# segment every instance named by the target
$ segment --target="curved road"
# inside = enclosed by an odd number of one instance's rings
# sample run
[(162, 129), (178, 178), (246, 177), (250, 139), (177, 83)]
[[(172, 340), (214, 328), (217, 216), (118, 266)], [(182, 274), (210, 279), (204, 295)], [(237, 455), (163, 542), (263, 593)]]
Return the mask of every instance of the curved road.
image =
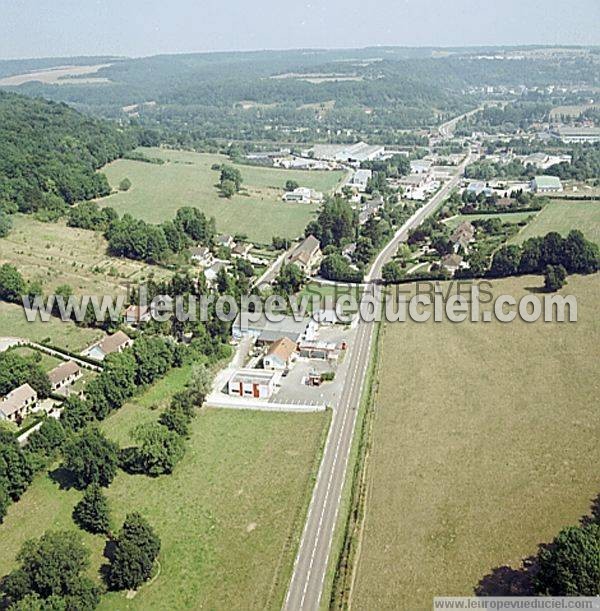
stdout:
[[(320, 605), (333, 537), (337, 521), (357, 417), (367, 370), (369, 366), (372, 346), (374, 323), (359, 320), (356, 338), (347, 356), (350, 360), (347, 377), (347, 384), (338, 403), (334, 408), (333, 418), (314, 489), (291, 580), (283, 608), (287, 611), (317, 610)], [(400, 243), (407, 239), (408, 232), (422, 223), (444, 200), (458, 183), (466, 166), (474, 160), (470, 153), (457, 169), (457, 173), (421, 208), (398, 230), (392, 239), (379, 255), (365, 279), (377, 298), (381, 294), (381, 288), (375, 281), (381, 278), (382, 268), (394, 255)]]

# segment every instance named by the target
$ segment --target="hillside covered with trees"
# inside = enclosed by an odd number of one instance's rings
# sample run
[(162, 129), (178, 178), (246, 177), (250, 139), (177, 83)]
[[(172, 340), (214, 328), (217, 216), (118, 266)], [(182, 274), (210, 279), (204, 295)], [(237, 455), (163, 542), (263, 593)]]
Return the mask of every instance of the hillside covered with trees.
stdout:
[(39, 99), (33, 99), (10, 93), (0, 92), (0, 211), (6, 213), (47, 211), (58, 212), (68, 204), (108, 194), (111, 189), (104, 175), (97, 173), (97, 169), (138, 145), (139, 133), (131, 128), (123, 129), (113, 123), (87, 117), (64, 105)]

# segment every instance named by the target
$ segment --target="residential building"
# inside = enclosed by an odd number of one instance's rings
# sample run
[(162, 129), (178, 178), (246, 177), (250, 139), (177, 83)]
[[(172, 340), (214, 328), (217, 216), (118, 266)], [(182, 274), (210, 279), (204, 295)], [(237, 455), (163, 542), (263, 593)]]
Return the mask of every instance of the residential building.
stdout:
[(272, 343), (269, 348), (263, 360), (264, 369), (269, 370), (279, 370), (283, 371), (288, 369), (292, 365), (297, 346), (292, 340), (287, 337), (282, 337), (282, 338)]
[(240, 243), (242, 242), (236, 244), (232, 251), (232, 257), (237, 258), (248, 259), (249, 254), (253, 247), (253, 244), (249, 243)]
[(450, 254), (444, 256), (441, 261), (442, 267), (449, 271), (453, 273), (463, 266), (463, 257), (457, 254)]
[(214, 260), (213, 256), (209, 248), (204, 246), (194, 247), (189, 249), (189, 252), (191, 261), (203, 267), (210, 267)]
[(75, 383), (82, 376), (82, 372), (78, 364), (71, 360), (70, 361), (63, 363), (52, 370), (47, 374), (51, 385), (52, 391), (58, 391)]
[(536, 176), (531, 182), (531, 190), (536, 193), (548, 193), (563, 192), (563, 187), (560, 178), (553, 176)]
[(286, 192), (283, 196), (283, 201), (288, 202), (301, 203), (306, 204), (319, 203), (323, 201), (324, 197), (323, 193), (304, 187), (298, 187), (292, 191)]
[(372, 178), (372, 170), (364, 169), (356, 170), (350, 181), (349, 185), (357, 188), (359, 192), (365, 192), (367, 188), (369, 182)]
[(218, 261), (208, 268), (204, 270), (204, 274), (208, 284), (213, 287), (217, 279), (219, 273), (222, 269), (226, 269), (226, 263), (222, 261)]
[(133, 327), (137, 327), (141, 324), (149, 321), (151, 317), (151, 313), (148, 306), (131, 305), (126, 309), (124, 319), (125, 323)]
[(474, 241), (475, 233), (475, 227), (468, 221), (462, 221), (450, 236), (450, 241), (453, 243), (454, 251), (457, 252), (461, 249), (466, 253), (468, 250), (470, 243)]
[(286, 259), (286, 264), (295, 264), (307, 275), (311, 275), (315, 273), (321, 261), (322, 257), (319, 240), (312, 235), (310, 235), (296, 245)]
[(37, 393), (29, 384), (23, 384), (6, 395), (0, 402), (0, 420), (5, 420), (19, 424), (33, 411), (36, 406), (38, 398)]
[(240, 369), (233, 374), (228, 383), (228, 394), (235, 396), (258, 399), (268, 399), (275, 393), (276, 385), (281, 375), (274, 371), (251, 369)]
[(114, 334), (106, 337), (99, 342), (93, 345), (84, 352), (85, 355), (100, 361), (104, 360), (109, 354), (118, 353), (133, 345), (133, 340), (122, 331), (119, 331)]
[(223, 234), (218, 236), (215, 240), (217, 247), (234, 248), (235, 244), (234, 238), (230, 235), (226, 234)]
[(372, 217), (377, 215), (383, 206), (384, 205), (383, 198), (377, 197), (371, 200), (366, 202), (360, 206), (359, 213), (359, 224), (363, 225)]

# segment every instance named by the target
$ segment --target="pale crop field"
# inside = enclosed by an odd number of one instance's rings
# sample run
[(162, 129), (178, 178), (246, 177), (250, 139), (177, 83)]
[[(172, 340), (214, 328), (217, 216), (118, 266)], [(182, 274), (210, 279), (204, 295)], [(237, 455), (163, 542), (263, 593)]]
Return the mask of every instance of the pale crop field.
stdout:
[[(597, 314), (600, 275), (571, 277), (561, 293), (576, 295), (579, 308), (578, 323), (407, 323), (387, 324), (384, 329), (375, 402), (374, 423), (367, 469), (368, 487), (365, 522), (351, 606), (356, 609), (430, 609), (434, 595), (472, 595), (481, 580), (503, 564), (518, 569), (522, 559), (536, 553), (539, 544), (550, 542), (564, 526), (577, 524), (581, 517), (590, 513), (592, 502), (600, 492), (600, 427), (598, 362), (600, 341), (600, 324)], [(542, 283), (540, 276), (494, 281), (494, 294), (524, 295)]]
[(107, 255), (107, 242), (99, 232), (67, 227), (64, 221), (53, 223), (38, 222), (30, 216), (17, 215), (13, 216), (13, 228), (7, 237), (0, 239), (0, 262), (14, 264), (26, 280), (41, 280), (44, 293), (48, 294), (61, 285), (68, 284), (76, 295), (113, 295), (126, 293), (129, 284), (139, 283), (151, 277), (161, 279), (171, 274), (165, 270), (145, 263)]
[(133, 216), (155, 224), (175, 218), (176, 210), (185, 206), (197, 207), (210, 217), (214, 215), (219, 232), (233, 234), (246, 234), (250, 240), (270, 244), (272, 237), (277, 236), (295, 238), (302, 235), (305, 227), (318, 211), (318, 205), (311, 204), (285, 203), (281, 199), (286, 181), (293, 180), (304, 186), (326, 193), (333, 191), (343, 176), (342, 172), (297, 171), (240, 165), (235, 166), (242, 172), (244, 192), (235, 195), (230, 199), (221, 197), (218, 190), (219, 172), (211, 169), (214, 164), (231, 163), (226, 156), (160, 149), (139, 149), (148, 157), (157, 157), (166, 161), (161, 165), (123, 159), (114, 162), (102, 169), (115, 190), (124, 177), (129, 178), (133, 186), (126, 192), (118, 192), (100, 200), (101, 205), (112, 206), (120, 214), (129, 213)]

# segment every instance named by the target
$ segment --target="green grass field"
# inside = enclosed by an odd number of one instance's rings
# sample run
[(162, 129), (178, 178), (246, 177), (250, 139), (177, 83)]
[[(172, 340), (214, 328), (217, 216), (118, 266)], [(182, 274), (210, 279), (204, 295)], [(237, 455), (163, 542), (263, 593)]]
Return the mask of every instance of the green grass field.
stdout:
[(134, 216), (156, 224), (173, 218), (178, 208), (185, 206), (194, 206), (215, 217), (219, 232), (247, 234), (250, 239), (262, 243), (270, 243), (273, 236), (294, 238), (302, 234), (305, 226), (314, 216), (319, 207), (315, 205), (284, 203), (281, 198), (286, 180), (295, 180), (301, 185), (325, 192), (332, 191), (344, 175), (340, 172), (305, 172), (239, 165), (247, 195), (237, 194), (230, 200), (220, 197), (217, 187), (219, 172), (210, 169), (213, 164), (228, 163), (228, 158), (224, 156), (160, 149), (139, 149), (150, 157), (158, 157), (167, 161), (164, 165), (160, 165), (128, 160), (117, 160), (103, 169), (111, 185), (116, 189), (123, 178), (128, 177), (133, 184), (128, 192), (119, 192), (101, 200), (101, 204), (112, 206), (121, 214), (128, 212)]
[[(571, 278), (562, 292), (578, 297), (578, 323), (407, 323), (385, 325), (367, 476), (366, 517), (352, 604), (355, 609), (431, 609), (433, 595), (471, 595), (481, 578), (503, 564), (518, 567), (522, 558), (535, 554), (539, 543), (548, 542), (565, 526), (575, 524), (590, 511), (592, 501), (600, 492), (600, 460), (597, 362), (600, 331), (597, 309), (600, 275)], [(494, 294), (524, 295), (543, 281), (530, 276), (494, 282)]]
[(588, 239), (600, 245), (600, 201), (580, 201), (552, 200), (522, 231), (513, 238), (512, 242), (520, 243), (531, 237), (542, 236), (551, 231), (556, 231), (565, 237), (571, 229), (580, 229)]
[(165, 270), (129, 259), (107, 256), (107, 242), (100, 233), (67, 227), (64, 222), (52, 223), (45, 223), (37, 221), (30, 216), (15, 215), (13, 221), (13, 229), (7, 237), (0, 239), (0, 262), (5, 263), (13, 263), (27, 280), (40, 280), (47, 295), (59, 285), (68, 284), (76, 294), (101, 295), (123, 293), (127, 290), (127, 283), (138, 283), (151, 276), (163, 278), (171, 274)]
[(63, 363), (65, 361), (31, 348), (23, 346), (23, 347), (14, 348), (13, 351), (23, 357), (36, 360), (44, 371), (48, 372)]
[(35, 342), (41, 342), (49, 338), (52, 345), (73, 351), (79, 352), (101, 338), (103, 334), (100, 330), (80, 327), (71, 322), (63, 322), (59, 319), (53, 317), (47, 322), (38, 321), (31, 323), (27, 321), (23, 308), (18, 305), (0, 302), (0, 337), (14, 337), (28, 339)]
[[(277, 609), (281, 606), (291, 571), (329, 418), (328, 414), (275, 414), (230, 410), (204, 410), (194, 421), (185, 457), (172, 475), (155, 479), (119, 473), (107, 492), (116, 526), (121, 523), (127, 511), (138, 510), (150, 520), (162, 540), (159, 577), (130, 599), (119, 593), (107, 594), (102, 601), (100, 609)], [(62, 490), (46, 475), (40, 475), (18, 503), (11, 507), (4, 524), (0, 526), (0, 576), (14, 567), (14, 557), (25, 539), (39, 536), (48, 528), (74, 528), (70, 512), (82, 493), (72, 490)], [(129, 431), (138, 424), (156, 419), (172, 394), (183, 387), (189, 373), (185, 369), (172, 371), (167, 377), (105, 421), (102, 426), (108, 435), (125, 446), (129, 443)], [(83, 540), (92, 552), (92, 577), (97, 578), (102, 561), (103, 539), (82, 533)]]

